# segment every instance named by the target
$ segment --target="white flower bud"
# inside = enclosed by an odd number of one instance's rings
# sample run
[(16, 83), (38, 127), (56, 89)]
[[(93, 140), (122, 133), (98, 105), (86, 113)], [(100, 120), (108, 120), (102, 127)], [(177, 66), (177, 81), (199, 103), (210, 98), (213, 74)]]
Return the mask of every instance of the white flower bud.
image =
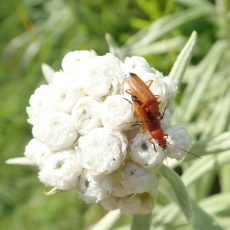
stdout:
[(118, 206), (120, 209), (122, 213), (127, 214), (137, 214), (139, 209), (141, 205), (141, 199), (139, 197), (135, 196), (132, 196), (128, 197), (120, 198), (118, 201)]
[(49, 157), (43, 165), (39, 173), (39, 177), (40, 181), (47, 185), (52, 186), (59, 190), (67, 190), (72, 189), (77, 187), (79, 181), (79, 177), (82, 171), (82, 167), (79, 158), (75, 153), (74, 151), (71, 150), (67, 151), (59, 152)]
[(29, 161), (35, 165), (39, 167), (43, 167), (42, 166), (48, 157), (49, 157), (53, 154), (49, 148), (44, 144), (33, 138), (28, 143), (25, 148), (25, 152), (24, 154)]
[(42, 85), (38, 88), (37, 88), (31, 96), (29, 100), (29, 107), (26, 108), (26, 109), (28, 116), (28, 122), (33, 125), (38, 122), (38, 121), (42, 115), (46, 112), (51, 110), (55, 110), (55, 107), (52, 102), (52, 93), (53, 93), (50, 86), (48, 85)]
[(71, 118), (75, 127), (81, 135), (87, 134), (89, 131), (95, 128), (98, 128), (102, 126), (101, 122), (100, 113), (101, 103), (94, 99), (90, 97), (82, 97), (82, 98), (78, 100), (78, 101), (73, 108)]
[(124, 131), (130, 129), (131, 125), (129, 124), (134, 121), (134, 117), (133, 113), (132, 104), (123, 97), (124, 96), (118, 95), (114, 95), (112, 96), (108, 96), (102, 105), (101, 112), (101, 116), (102, 122), (104, 126), (109, 128), (121, 131)]
[(192, 143), (192, 139), (191, 137), (185, 128), (178, 125), (175, 125), (166, 130), (167, 135), (168, 133), (167, 142), (167, 146), (166, 153), (168, 157), (173, 158), (177, 158), (175, 159), (180, 160), (185, 156), (186, 152), (190, 149)]
[(103, 173), (104, 174), (108, 174), (118, 169), (123, 162), (126, 156), (127, 150), (127, 137), (123, 134), (121, 132), (104, 128), (97, 128), (92, 130), (86, 135), (79, 138), (79, 146), (82, 152), (81, 154), (83, 167), (87, 169), (91, 170), (95, 173), (99, 174)]
[(98, 202), (100, 201), (110, 194), (112, 190), (112, 182), (110, 176), (106, 175), (96, 175), (89, 171), (84, 171), (80, 178), (79, 192), (80, 196), (84, 201), (89, 203), (94, 202)]
[(54, 112), (50, 113), (44, 114), (37, 124), (34, 126), (32, 131), (35, 138), (44, 143), (53, 151), (59, 151), (72, 147), (73, 145), (76, 141), (78, 137), (78, 134), (72, 123), (70, 115), (68, 115), (62, 112)]
[(73, 83), (64, 78), (67, 76), (60, 76), (65, 74), (60, 72), (59, 73), (55, 73), (55, 75), (53, 79), (53, 81), (50, 85), (51, 88), (52, 86), (52, 103), (56, 110), (61, 111), (68, 113), (71, 113), (73, 107), (82, 95), (76, 88)]
[(83, 64), (84, 61), (87, 61), (86, 62), (92, 58), (94, 58), (96, 55), (95, 51), (80, 50), (78, 51), (74, 51), (67, 53), (64, 57), (62, 61), (62, 67), (63, 71), (67, 74), (68, 77), (77, 82), (81, 77), (81, 74), (80, 74)]
[(156, 177), (150, 174), (150, 171), (133, 162), (130, 161), (125, 165), (123, 170), (121, 173), (121, 183), (127, 191), (128, 190), (133, 192), (131, 193), (140, 193), (147, 192), (156, 193), (157, 188), (158, 184)]
[(134, 56), (130, 57), (126, 57), (123, 66), (122, 64), (122, 68), (125, 74), (130, 73), (134, 73), (138, 75), (141, 75), (146, 72), (152, 72), (152, 70), (148, 63), (143, 57), (137, 56)]
[(151, 142), (149, 141), (150, 133), (148, 132), (144, 133), (139, 133), (135, 136), (131, 142), (130, 149), (130, 153), (131, 159), (144, 167), (149, 168), (156, 167), (154, 166), (159, 166), (163, 161), (165, 157), (164, 151), (162, 149), (157, 143), (158, 142), (154, 142), (154, 138)]
[(86, 94), (90, 96), (95, 97), (100, 99), (106, 96), (119, 93), (121, 92), (122, 85), (123, 75), (121, 71), (120, 62), (116, 57), (111, 54), (107, 54), (103, 56), (98, 56), (92, 59), (85, 63), (85, 68), (83, 69), (81, 74), (83, 79), (82, 80), (82, 86)]

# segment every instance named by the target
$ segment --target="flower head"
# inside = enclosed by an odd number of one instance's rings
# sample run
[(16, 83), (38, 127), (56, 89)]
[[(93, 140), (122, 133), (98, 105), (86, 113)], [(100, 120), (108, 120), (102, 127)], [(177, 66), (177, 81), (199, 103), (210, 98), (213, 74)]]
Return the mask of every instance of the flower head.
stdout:
[[(32, 164), (38, 167), (38, 177), (41, 182), (58, 190), (67, 190), (74, 189), (78, 190), (80, 198), (87, 202), (99, 202), (106, 208), (110, 210), (118, 208), (125, 213), (138, 213), (145, 214), (152, 210), (156, 198), (158, 183), (157, 170), (162, 164), (166, 157), (182, 159), (191, 145), (191, 139), (186, 129), (180, 126), (172, 126), (170, 120), (174, 106), (173, 100), (177, 91), (177, 85), (168, 77), (164, 77), (162, 73), (151, 67), (143, 57), (127, 57), (123, 62), (110, 53), (99, 57), (94, 51), (83, 50), (70, 52), (64, 56), (61, 64), (62, 70), (56, 72), (44, 65), (42, 66), (49, 84), (44, 84), (37, 88), (29, 99), (29, 106), (27, 107), (28, 121), (32, 126), (33, 137), (26, 146), (24, 160), (19, 161)], [(149, 92), (150, 98), (138, 98), (127, 83), (124, 76), (129, 73), (133, 73), (143, 81), (144, 87)], [(164, 147), (159, 141), (158, 135), (166, 143)], [(146, 93), (140, 90), (139, 95)]]

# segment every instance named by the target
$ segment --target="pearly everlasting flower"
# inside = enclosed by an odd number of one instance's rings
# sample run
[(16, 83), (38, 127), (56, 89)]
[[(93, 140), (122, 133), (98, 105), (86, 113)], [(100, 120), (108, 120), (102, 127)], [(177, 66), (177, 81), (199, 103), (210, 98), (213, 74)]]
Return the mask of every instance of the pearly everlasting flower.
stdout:
[(33, 132), (33, 136), (43, 143), (47, 145), (52, 151), (59, 151), (64, 150), (71, 147), (76, 141), (78, 137), (78, 133), (76, 129), (75, 129), (71, 120), (71, 117), (65, 113), (59, 112), (52, 112), (50, 113), (44, 114), (37, 124), (35, 125), (34, 126), (32, 132)]
[(96, 175), (89, 171), (84, 171), (82, 175), (81, 174), (79, 189), (80, 197), (85, 201), (88, 203), (94, 202), (98, 202), (105, 198), (107, 195), (111, 193), (112, 189), (112, 182), (110, 176), (106, 175)]
[(28, 143), (25, 148), (25, 153), (24, 153), (26, 157), (30, 162), (39, 167), (41, 167), (48, 158), (49, 157), (53, 154), (51, 150), (48, 147), (48, 146), (33, 138)]
[(149, 171), (134, 162), (129, 161), (124, 167), (124, 168), (121, 173), (121, 183), (124, 187), (126, 190), (130, 191), (135, 194), (136, 193), (142, 193), (147, 192), (156, 193), (157, 188), (158, 184), (157, 180), (155, 176), (151, 175), (150, 171)]
[(116, 57), (111, 54), (107, 54), (103, 56), (98, 56), (89, 60), (84, 64), (86, 65), (84, 70), (81, 70), (85, 72), (81, 74), (84, 75), (84, 80), (82, 80), (82, 86), (85, 93), (91, 96), (96, 98), (101, 99), (106, 96), (120, 93), (121, 91), (123, 80), (123, 74), (121, 70), (121, 62)]
[(156, 166), (159, 166), (163, 161), (165, 157), (165, 154), (161, 147), (157, 144), (157, 142), (153, 140), (151, 142), (147, 139), (150, 137), (149, 133), (138, 133), (132, 140), (130, 146), (130, 155), (133, 161), (134, 161), (146, 168), (152, 168)]
[[(36, 89), (29, 99), (29, 106), (27, 107), (28, 121), (32, 126), (33, 137), (25, 147), (25, 157), (12, 159), (8, 163), (28, 164), (38, 166), (38, 179), (46, 185), (52, 186), (54, 190), (65, 190), (76, 189), (81, 199), (88, 203), (99, 202), (108, 210), (119, 208), (123, 213), (136, 214), (147, 214), (153, 208), (156, 198), (158, 182), (156, 173), (166, 157), (182, 159), (186, 152), (191, 147), (191, 138), (186, 130), (180, 126), (172, 126), (170, 121), (175, 105), (173, 101), (177, 91), (177, 86), (169, 77), (165, 77), (157, 70), (151, 67), (143, 57), (134, 56), (125, 58), (123, 62), (110, 53), (99, 57), (94, 51), (83, 50), (66, 53), (62, 61), (62, 69), (56, 72), (50, 67), (45, 64), (42, 68), (47, 82)], [(150, 90), (156, 98), (159, 103), (153, 103), (153, 98), (150, 92), (146, 91), (136, 95), (132, 95), (125, 77), (129, 73), (134, 73), (145, 82), (153, 81), (145, 90)], [(163, 149), (160, 145), (157, 138), (153, 135), (153, 131), (161, 136), (161, 140), (166, 141)], [(151, 104), (151, 109), (156, 105), (156, 113), (149, 109)], [(146, 97), (141, 98), (141, 94), (147, 93)], [(147, 122), (154, 122), (147, 127)]]
[(78, 186), (79, 178), (80, 174), (81, 176), (82, 168), (81, 163), (78, 156), (77, 156), (73, 150), (71, 150), (67, 151), (59, 152), (49, 157), (45, 163), (43, 165), (39, 172), (39, 176), (40, 181), (49, 186), (52, 186), (59, 190), (67, 190), (75, 188)]
[(192, 139), (191, 137), (185, 128), (178, 125), (176, 125), (167, 129), (166, 133), (168, 134), (167, 141), (168, 144), (166, 153), (168, 157), (172, 158), (176, 158), (177, 160), (181, 160), (189, 149), (190, 149), (192, 143)]
[(97, 128), (92, 130), (86, 135), (79, 138), (79, 146), (82, 152), (81, 154), (82, 162), (83, 167), (89, 170), (93, 170), (97, 174), (107, 174), (112, 172), (118, 169), (122, 163), (123, 163), (127, 153), (127, 137), (123, 134), (121, 132), (105, 128)]
[(111, 96), (108, 96), (102, 105), (100, 115), (101, 113), (101, 118), (103, 126), (106, 127), (117, 130), (122, 131), (124, 131), (130, 129), (131, 125), (131, 124), (134, 120), (132, 105), (132, 104), (121, 95), (115, 95)]
[(95, 128), (98, 128), (102, 126), (100, 115), (100, 113), (101, 103), (97, 100), (91, 97), (87, 96), (88, 97), (82, 97), (74, 106), (72, 110), (72, 113), (71, 118), (74, 125), (78, 132), (82, 135), (86, 134), (91, 130)]

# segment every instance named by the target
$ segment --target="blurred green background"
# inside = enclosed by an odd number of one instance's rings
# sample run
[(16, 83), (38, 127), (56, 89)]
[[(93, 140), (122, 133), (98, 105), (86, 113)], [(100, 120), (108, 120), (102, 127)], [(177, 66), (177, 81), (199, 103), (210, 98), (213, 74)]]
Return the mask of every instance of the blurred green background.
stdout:
[[(1, 60), (0, 73), (0, 146), (1, 159), (0, 172), (0, 229), (41, 229), (87, 229), (104, 215), (105, 211), (98, 204), (87, 205), (78, 199), (76, 192), (61, 193), (51, 197), (46, 197), (43, 193), (46, 189), (36, 178), (36, 169), (24, 166), (10, 166), (3, 163), (6, 159), (23, 155), (24, 147), (31, 137), (31, 126), (26, 122), (27, 116), (25, 110), (30, 96), (36, 87), (44, 81), (41, 70), (41, 64), (45, 62), (57, 70), (61, 68), (62, 57), (69, 51), (79, 49), (92, 49), (101, 55), (109, 51), (105, 38), (105, 34), (110, 33), (120, 51), (121, 57), (125, 55), (144, 55), (152, 65), (167, 75), (176, 58), (178, 53), (193, 30), (197, 31), (199, 37), (192, 61), (194, 66), (199, 64), (212, 48), (217, 41), (227, 40), (223, 50), (224, 55), (221, 63), (217, 63), (210, 75), (222, 73), (220, 81), (227, 87), (218, 89), (220, 94), (216, 93), (209, 99), (205, 99), (200, 107), (196, 107), (195, 112), (182, 122), (189, 126), (194, 137), (198, 140), (202, 137), (209, 137), (220, 134), (229, 129), (229, 111), (225, 113), (225, 117), (215, 118), (219, 121), (223, 120), (221, 128), (216, 124), (218, 130), (212, 133), (212, 128), (204, 133), (200, 131), (194, 131), (199, 114), (211, 100), (217, 105), (219, 98), (229, 97), (228, 87), (229, 83), (229, 46), (230, 35), (229, 28), (229, 1), (203, 1), (196, 0), (190, 1), (156, 0), (113, 0), (109, 1), (103, 0), (80, 0), (76, 1), (52, 0), (48, 1), (42, 0), (26, 0), (20, 1), (10, 0), (1, 2), (0, 13), (1, 20), (0, 39)], [(152, 38), (144, 45), (148, 52), (138, 43), (138, 37), (143, 38), (145, 31), (141, 34), (142, 29), (149, 31), (149, 26), (169, 15), (173, 15), (174, 25), (169, 28), (164, 26), (164, 31), (156, 38)], [(220, 192), (220, 188), (212, 188), (216, 173), (210, 183), (210, 189), (202, 196), (206, 196), (215, 191)], [(121, 217), (119, 224), (129, 223), (129, 217)], [(180, 94), (183, 95), (187, 82), (181, 88)], [(179, 39), (167, 43), (168, 39), (175, 37)], [(213, 81), (213, 85), (218, 84), (218, 81)], [(177, 116), (174, 120), (182, 120)], [(172, 20), (167, 19), (166, 25)], [(180, 97), (177, 97), (178, 103), (180, 103)]]

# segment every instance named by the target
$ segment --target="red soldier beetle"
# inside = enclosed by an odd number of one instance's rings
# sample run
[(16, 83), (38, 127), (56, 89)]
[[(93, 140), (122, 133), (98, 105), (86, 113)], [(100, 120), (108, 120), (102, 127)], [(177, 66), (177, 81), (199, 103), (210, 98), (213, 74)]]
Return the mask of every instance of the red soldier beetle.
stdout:
[[(157, 102), (158, 96), (154, 95), (149, 88), (153, 82), (153, 80), (150, 80), (145, 83), (134, 73), (130, 73), (126, 75), (126, 81), (129, 85), (130, 89), (125, 90), (125, 92), (131, 95), (132, 102), (133, 108), (137, 116), (144, 124), (145, 131), (149, 131), (151, 135), (149, 138), (150, 143), (153, 138), (164, 151), (167, 147), (167, 143), (166, 138), (169, 135), (164, 132), (161, 126), (161, 120), (163, 119), (167, 106), (165, 108), (162, 115), (161, 115), (159, 107), (160, 102)], [(193, 156), (200, 157), (195, 154), (188, 151), (182, 149), (178, 147), (181, 150), (189, 153)], [(153, 143), (155, 151), (156, 151), (155, 145)]]
[(146, 82), (146, 83), (141, 80), (136, 74), (132, 73), (128, 73), (126, 76), (126, 81), (130, 88), (126, 90), (126, 93), (130, 94), (133, 97), (137, 98), (141, 103), (141, 108), (142, 108), (147, 112), (151, 112), (151, 114), (155, 117), (156, 117), (160, 118), (161, 116), (159, 109), (159, 104), (161, 104), (157, 101), (158, 97), (159, 96), (154, 95), (149, 88), (153, 82), (153, 80), (150, 80)]

